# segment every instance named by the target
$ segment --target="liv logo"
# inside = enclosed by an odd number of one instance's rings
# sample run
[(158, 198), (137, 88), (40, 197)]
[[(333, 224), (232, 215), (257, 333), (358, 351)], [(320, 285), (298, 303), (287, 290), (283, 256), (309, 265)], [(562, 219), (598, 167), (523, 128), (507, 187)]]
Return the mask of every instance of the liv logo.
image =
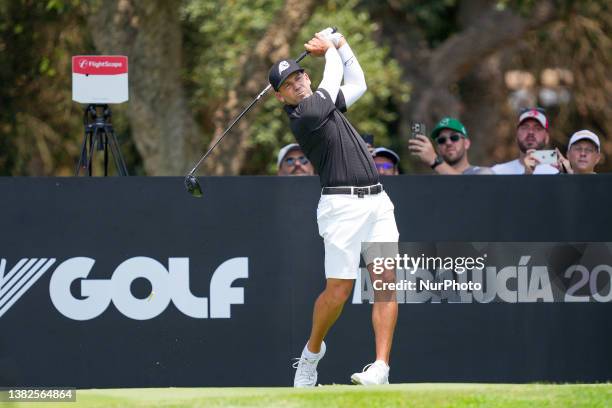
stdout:
[(7, 263), (5, 259), (0, 259), (0, 317), (17, 302), (32, 285), (56, 262), (56, 258), (23, 258), (15, 264), (11, 270), (6, 273)]

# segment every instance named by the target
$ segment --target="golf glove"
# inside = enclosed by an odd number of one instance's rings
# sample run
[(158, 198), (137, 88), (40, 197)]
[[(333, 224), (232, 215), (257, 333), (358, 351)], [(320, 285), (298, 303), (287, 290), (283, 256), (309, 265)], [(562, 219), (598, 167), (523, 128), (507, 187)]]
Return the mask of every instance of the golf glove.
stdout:
[(341, 33), (337, 32), (333, 32), (334, 29), (331, 27), (329, 27), (318, 33), (321, 34), (327, 39), (333, 43), (336, 48), (338, 47), (341, 38), (343, 37)]

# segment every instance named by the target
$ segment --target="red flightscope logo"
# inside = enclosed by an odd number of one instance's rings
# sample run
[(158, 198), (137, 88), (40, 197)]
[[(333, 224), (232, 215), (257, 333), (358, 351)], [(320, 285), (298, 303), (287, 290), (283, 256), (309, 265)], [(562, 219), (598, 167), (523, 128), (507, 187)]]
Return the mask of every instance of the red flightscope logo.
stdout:
[[(111, 301), (121, 314), (135, 320), (148, 320), (156, 317), (165, 311), (171, 301), (178, 310), (189, 317), (202, 319), (211, 318), (231, 318), (231, 305), (245, 304), (243, 287), (233, 286), (235, 280), (248, 278), (248, 257), (239, 257), (228, 259), (216, 268), (211, 277), (208, 297), (196, 297), (190, 290), (189, 258), (168, 258), (167, 266), (152, 258), (141, 256), (127, 259), (117, 266), (110, 279), (92, 279), (89, 275), (96, 261), (92, 258), (82, 257), (69, 258), (56, 267), (50, 279), (49, 292), (52, 303), (59, 312), (66, 317), (75, 320), (91, 320), (105, 312)], [(22, 258), (6, 274), (7, 264), (6, 259), (0, 259), (0, 317), (10, 309), (42, 276), (57, 260), (53, 258)], [(153, 289), (147, 298), (137, 298), (131, 291), (132, 281), (143, 278), (148, 280)], [(80, 292), (76, 298), (72, 293), (71, 286), (74, 281), (80, 281)]]
[(118, 75), (128, 73), (128, 62), (127, 57), (123, 56), (73, 56), (72, 61), (73, 73), (89, 75)]

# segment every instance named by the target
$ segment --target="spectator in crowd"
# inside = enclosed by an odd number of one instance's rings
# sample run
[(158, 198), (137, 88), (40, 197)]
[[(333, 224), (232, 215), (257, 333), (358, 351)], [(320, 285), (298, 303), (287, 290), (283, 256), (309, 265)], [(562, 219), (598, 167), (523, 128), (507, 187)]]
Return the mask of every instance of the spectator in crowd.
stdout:
[(600, 160), (600, 142), (598, 136), (589, 130), (581, 130), (573, 134), (570, 139), (567, 151), (567, 159), (557, 150), (557, 154), (559, 159), (558, 164), (560, 172), (571, 174), (595, 174), (595, 167)]
[(277, 158), (278, 175), (283, 176), (305, 176), (314, 175), (314, 169), (312, 164), (304, 154), (298, 143), (292, 143), (283, 147), (279, 152)]
[(361, 135), (362, 138), (366, 144), (367, 147), (371, 155), (372, 153), (373, 155), (374, 147), (374, 136), (371, 134), (366, 133)]
[(458, 120), (450, 117), (446, 117), (439, 122), (432, 131), (431, 138), (437, 144), (438, 156), (431, 142), (425, 135), (417, 135), (416, 138), (409, 140), (409, 150), (421, 160), (424, 164), (428, 165), (439, 174), (457, 175), (460, 174), (493, 174), (490, 168), (470, 165), (468, 158), (468, 153), (471, 143), (465, 126)]
[(522, 111), (519, 117), (516, 136), (517, 143), (520, 151), (519, 158), (511, 161), (493, 166), (492, 169), (495, 174), (517, 175), (526, 174), (557, 174), (558, 170), (549, 164), (541, 163), (533, 156), (533, 151), (545, 149), (549, 144), (550, 139), (549, 132), (549, 122), (543, 109), (539, 108), (530, 108)]
[(379, 147), (374, 149), (372, 154), (374, 159), (375, 164), (379, 175), (399, 175), (399, 164), (400, 160), (399, 156), (393, 151), (384, 147)]

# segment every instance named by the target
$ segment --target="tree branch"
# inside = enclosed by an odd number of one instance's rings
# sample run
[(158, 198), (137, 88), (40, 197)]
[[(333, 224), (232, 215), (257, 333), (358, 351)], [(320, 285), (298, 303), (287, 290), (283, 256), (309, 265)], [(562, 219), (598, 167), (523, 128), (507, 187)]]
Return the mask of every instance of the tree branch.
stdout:
[(527, 32), (551, 21), (557, 16), (557, 8), (553, 0), (536, 2), (534, 9), (528, 19), (523, 18), (510, 9), (500, 10), (496, 9), (494, 5), (479, 17), (475, 24), (460, 33), (450, 37), (432, 53), (429, 65), (429, 72), (436, 72), (431, 78), (435, 86), (443, 86), (458, 81), (477, 64), (490, 54), (519, 40)]
[(475, 21), (470, 27), (459, 33), (452, 36), (432, 52), (427, 67), (428, 78), (426, 88), (418, 92), (413, 106), (410, 110), (413, 118), (427, 118), (430, 122), (442, 116), (459, 114), (459, 103), (449, 91), (449, 86), (462, 79), (486, 58), (497, 51), (518, 41), (529, 31), (538, 28), (557, 17), (557, 9), (552, 0), (538, 2), (527, 20), (511, 10), (498, 10), (493, 2)]
[(132, 134), (148, 175), (183, 175), (196, 159), (199, 150), (193, 147), (201, 134), (189, 108), (180, 75), (182, 67), (182, 40), (179, 11), (180, 0), (151, 0), (147, 1), (125, 0), (100, 0), (98, 8), (88, 16), (88, 25), (98, 51), (102, 53), (123, 54), (128, 55), (130, 68), (129, 76), (130, 88), (130, 97), (128, 108)]

